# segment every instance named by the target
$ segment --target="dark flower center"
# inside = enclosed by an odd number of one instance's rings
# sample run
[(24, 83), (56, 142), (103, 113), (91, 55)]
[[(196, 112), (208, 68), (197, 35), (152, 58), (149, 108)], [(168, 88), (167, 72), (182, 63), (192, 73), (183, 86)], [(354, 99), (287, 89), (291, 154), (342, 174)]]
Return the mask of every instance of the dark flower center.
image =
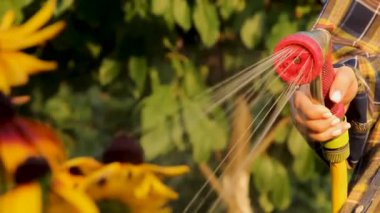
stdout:
[(105, 151), (103, 155), (103, 163), (120, 162), (125, 163), (140, 164), (144, 162), (144, 155), (143, 150), (139, 143), (136, 139), (130, 137), (125, 134), (119, 134), (119, 135), (115, 137), (111, 144)]
[(20, 184), (21, 183), (25, 183), (33, 181), (43, 176), (49, 172), (50, 172), (50, 168), (48, 162), (42, 157), (29, 157), (19, 166), (18, 167), (15, 173), (14, 179), (16, 183)]

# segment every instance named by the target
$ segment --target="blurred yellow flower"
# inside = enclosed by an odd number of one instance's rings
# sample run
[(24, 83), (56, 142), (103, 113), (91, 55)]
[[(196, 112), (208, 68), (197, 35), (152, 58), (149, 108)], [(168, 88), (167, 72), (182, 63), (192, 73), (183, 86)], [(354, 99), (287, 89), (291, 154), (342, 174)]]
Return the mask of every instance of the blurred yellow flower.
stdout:
[(15, 13), (11, 11), (6, 12), (0, 23), (0, 91), (8, 95), (12, 86), (19, 86), (27, 83), (28, 79), (28, 75), (43, 71), (47, 71), (56, 69), (57, 65), (54, 61), (44, 61), (20, 51), (20, 50), (41, 44), (54, 37), (63, 30), (65, 23), (60, 21), (44, 28), (42, 28), (52, 16), (56, 6), (56, 0), (48, 0), (48, 2), (32, 17), (23, 24), (14, 27)]
[[(123, 202), (131, 212), (138, 213), (148, 213), (171, 212), (171, 209), (165, 205), (170, 201), (178, 198), (178, 194), (167, 186), (161, 182), (161, 177), (168, 176), (177, 176), (189, 172), (188, 166), (179, 166), (165, 167), (149, 164), (143, 164), (135, 165), (127, 163), (123, 163), (115, 162), (107, 164), (103, 164), (91, 158), (83, 157), (71, 160), (65, 163), (64, 169), (54, 179), (58, 180), (62, 183), (65, 182), (66, 189), (72, 189), (71, 193), (62, 194), (59, 190), (55, 192), (60, 195), (61, 200), (71, 203), (71, 209), (92, 209), (85, 212), (96, 212), (87, 201), (78, 202), (67, 198), (75, 194), (83, 200), (89, 200), (83, 197), (83, 191), (94, 202), (102, 200), (117, 200)], [(55, 202), (51, 204), (54, 209), (67, 209), (67, 203), (59, 202)], [(86, 208), (82, 205), (88, 206)]]
[(36, 178), (45, 174), (50, 170), (56, 170), (66, 159), (63, 145), (50, 127), (42, 123), (17, 116), (13, 109), (9, 98), (0, 93), (0, 164), (1, 164), (8, 183), (23, 183), (32, 181)]

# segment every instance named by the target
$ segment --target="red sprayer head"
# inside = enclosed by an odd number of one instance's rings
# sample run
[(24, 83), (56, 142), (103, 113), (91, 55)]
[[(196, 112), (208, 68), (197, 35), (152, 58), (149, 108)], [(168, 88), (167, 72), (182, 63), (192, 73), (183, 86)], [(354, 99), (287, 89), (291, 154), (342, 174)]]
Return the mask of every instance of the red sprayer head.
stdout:
[(340, 118), (344, 116), (344, 108), (343, 104), (333, 104), (328, 97), (330, 88), (335, 76), (335, 73), (331, 61), (331, 50), (330, 33), (327, 31), (322, 29), (318, 29), (307, 32), (300, 32), (284, 38), (278, 43), (274, 50), (275, 54), (285, 54), (285, 60), (283, 57), (275, 61), (275, 66), (277, 74), (288, 84), (293, 84), (295, 83), (299, 85), (306, 84), (310, 84), (312, 96), (330, 108), (335, 115)]

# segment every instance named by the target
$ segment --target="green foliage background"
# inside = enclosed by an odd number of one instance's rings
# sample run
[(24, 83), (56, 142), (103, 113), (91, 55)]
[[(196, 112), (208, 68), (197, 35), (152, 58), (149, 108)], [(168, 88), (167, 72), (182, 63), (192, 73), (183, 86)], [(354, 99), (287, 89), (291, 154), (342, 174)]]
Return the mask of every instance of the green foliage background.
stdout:
[[(175, 212), (181, 212), (204, 182), (196, 166), (196, 162), (208, 162), (212, 165), (218, 164), (213, 153), (226, 147), (228, 136), (227, 120), (221, 111), (210, 117), (203, 117), (200, 109), (211, 101), (207, 98), (202, 102), (192, 102), (191, 98), (243, 68), (270, 54), (277, 42), (286, 35), (302, 30), (309, 29), (321, 7), (316, 1), (309, 0), (118, 0), (60, 0), (54, 18), (67, 21), (67, 28), (59, 37), (44, 46), (26, 50), (43, 58), (59, 61), (59, 71), (33, 76), (29, 85), (15, 90), (13, 94), (31, 94), (33, 102), (18, 109), (24, 114), (47, 121), (57, 130), (64, 140), (70, 156), (89, 155), (99, 157), (103, 149), (117, 132), (124, 131), (139, 139), (144, 149), (147, 160), (163, 164), (187, 164), (192, 166), (192, 173), (186, 177), (173, 180), (169, 183), (181, 193), (181, 199), (173, 204)], [(329, 183), (325, 166), (314, 155), (294, 128), (287, 126), (276, 130), (277, 135), (274, 143), (267, 152), (256, 161), (252, 168), (252, 198), (255, 209), (260, 212), (329, 212)], [(1, 0), (0, 5), (0, 16), (8, 9), (16, 9), (19, 23), (30, 16), (45, 2), (41, 0)], [(202, 209), (207, 209), (216, 196), (211, 196), (205, 203)], [(180, 113), (174, 113), (184, 105), (188, 106)]]

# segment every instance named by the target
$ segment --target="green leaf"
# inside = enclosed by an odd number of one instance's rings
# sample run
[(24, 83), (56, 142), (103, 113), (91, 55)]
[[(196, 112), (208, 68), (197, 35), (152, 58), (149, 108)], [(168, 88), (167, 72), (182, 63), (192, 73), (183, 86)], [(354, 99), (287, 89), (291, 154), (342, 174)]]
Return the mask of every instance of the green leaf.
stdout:
[(15, 11), (16, 15), (16, 23), (20, 23), (23, 18), (23, 15), (22, 10), (25, 6), (29, 5), (32, 1), (33, 0), (4, 0), (0, 1), (0, 20), (8, 10), (12, 10)]
[(218, 4), (220, 8), (220, 13), (223, 19), (226, 20), (231, 16), (233, 12), (237, 11), (241, 11), (245, 8), (246, 4), (245, 0), (219, 0), (218, 3)]
[(132, 20), (136, 15), (144, 19), (145, 18), (148, 16), (149, 8), (149, 4), (148, 0), (135, 0), (131, 1), (127, 1), (124, 6), (123, 8), (125, 16), (124, 15), (124, 20), (128, 22)]
[(254, 162), (252, 170), (253, 178), (256, 189), (261, 193), (259, 194), (266, 193), (272, 190), (273, 186), (273, 181), (275, 178), (275, 170), (273, 163), (271, 159), (268, 155), (265, 154), (261, 156)]
[(136, 90), (135, 88), (133, 92), (136, 98), (140, 97), (144, 90), (148, 72), (148, 67), (146, 59), (143, 57), (131, 57), (128, 62), (128, 67), (129, 75), (134, 82), (136, 86)]
[(69, 86), (65, 84), (62, 84), (59, 89), (58, 94), (47, 100), (45, 105), (44, 107), (44, 111), (53, 119), (55, 123), (61, 125), (70, 120), (72, 115), (73, 115), (73, 109), (70, 103), (71, 103), (72, 94), (71, 90)]
[(70, 119), (72, 114), (72, 110), (69, 104), (65, 99), (59, 97), (55, 97), (50, 99), (46, 102), (45, 111), (45, 112), (51, 116), (51, 117), (56, 123), (61, 124), (65, 122)]
[(255, 14), (251, 17), (244, 21), (243, 26), (242, 25), (240, 32), (240, 36), (242, 40), (244, 45), (249, 48), (253, 48), (260, 40), (262, 36), (262, 33), (263, 29), (262, 29), (264, 21), (264, 13), (260, 12)]
[(196, 71), (196, 68), (195, 68), (193, 63), (189, 60), (188, 60), (184, 62), (184, 71), (185, 69), (184, 78), (184, 86), (186, 93), (189, 97), (193, 97), (200, 94), (205, 89), (203, 85), (202, 84), (202, 79), (199, 71)]
[(193, 18), (195, 26), (197, 30), (200, 35), (202, 41), (205, 45), (206, 47), (210, 47), (214, 45), (217, 41), (219, 36), (219, 30), (220, 24), (217, 13), (216, 7), (207, 0), (197, 0), (193, 15)]
[(260, 193), (258, 201), (259, 201), (260, 208), (261, 207), (264, 211), (265, 212), (272, 212), (274, 210), (274, 206), (269, 199), (268, 194), (269, 193)]
[(99, 73), (99, 80), (102, 86), (107, 85), (113, 81), (118, 75), (119, 74), (121, 69), (121, 65), (120, 62), (117, 61), (112, 59), (106, 58), (104, 58), (100, 66)]
[(88, 50), (90, 51), (92, 56), (96, 58), (98, 57), (102, 49), (102, 48), (99, 44), (91, 42), (87, 42), (86, 47), (87, 45)]
[(288, 138), (287, 145), (289, 151), (292, 155), (292, 156), (296, 158), (300, 155), (302, 155), (305, 150), (305, 146), (307, 146), (307, 142), (305, 141), (303, 137), (295, 127), (293, 127), (290, 132), (290, 134)]
[(191, 19), (190, 8), (186, 0), (173, 0), (173, 8), (172, 6), (173, 11), (174, 19), (176, 23), (186, 31), (187, 31), (190, 29), (191, 25)]
[(296, 176), (299, 181), (304, 182), (310, 179), (315, 173), (315, 160), (313, 151), (305, 144), (307, 143), (303, 143), (302, 147), (303, 151), (302, 154), (301, 154), (294, 158), (294, 160), (292, 164), (292, 169)]
[(163, 15), (170, 9), (171, 1), (172, 0), (152, 0), (151, 3), (151, 10), (153, 14), (158, 15)]
[(215, 120), (211, 118), (203, 111), (201, 105), (198, 103), (184, 98), (182, 99), (183, 109), (183, 118), (185, 127), (188, 134), (189, 139), (193, 147), (193, 156), (196, 162), (206, 162), (209, 158), (212, 151), (219, 150), (225, 147), (227, 142), (227, 132), (220, 123)]
[(273, 168), (275, 172), (274, 178), (272, 179), (273, 189), (272, 187), (272, 192), (270, 194), (270, 199), (276, 208), (276, 209), (283, 210), (287, 208), (290, 204), (291, 199), (290, 184), (290, 183), (287, 171), (283, 165), (279, 162), (277, 160), (273, 160)]
[(278, 21), (273, 26), (271, 30), (270, 34), (266, 40), (266, 45), (269, 50), (272, 51), (277, 43), (283, 38), (288, 35), (296, 32), (297, 30), (297, 23), (294, 21), (289, 20), (289, 15), (284, 12), (279, 15)]
[(141, 142), (147, 159), (153, 159), (170, 151), (176, 146), (181, 149), (185, 148), (182, 142), (182, 130), (179, 113), (179, 104), (176, 98), (174, 88), (170, 85), (156, 85), (156, 87), (152, 94), (144, 100), (141, 115), (141, 123), (143, 131), (143, 134), (141, 138)]
[(71, 8), (74, 2), (74, 0), (60, 0), (62, 1), (58, 1), (57, 7), (55, 13), (56, 15), (60, 15), (65, 12)]
[(280, 144), (284, 144), (282, 143), (286, 142), (287, 137), (289, 132), (289, 127), (288, 125), (284, 125), (280, 127), (275, 130), (275, 135), (274, 139), (275, 143)]

